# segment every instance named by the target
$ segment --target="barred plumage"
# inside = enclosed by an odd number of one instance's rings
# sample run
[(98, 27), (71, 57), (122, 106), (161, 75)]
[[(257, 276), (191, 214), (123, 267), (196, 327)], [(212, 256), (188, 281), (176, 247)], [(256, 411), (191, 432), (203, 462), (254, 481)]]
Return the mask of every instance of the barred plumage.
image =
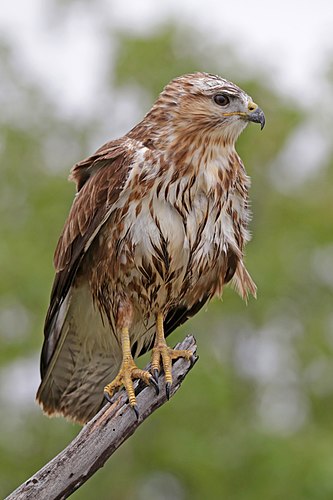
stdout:
[[(77, 185), (77, 194), (55, 252), (56, 275), (45, 325), (45, 338), (41, 361), (42, 382), (36, 396), (47, 414), (59, 414), (84, 423), (94, 415), (103, 403), (103, 386), (128, 367), (122, 367), (130, 355), (124, 346), (128, 334), (133, 356), (138, 356), (151, 348), (155, 340), (155, 356), (153, 366), (158, 370), (163, 334), (156, 326), (161, 318), (161, 329), (167, 335), (194, 314), (215, 295), (220, 295), (225, 284), (231, 281), (244, 299), (250, 293), (255, 295), (256, 288), (243, 263), (244, 244), (249, 240), (248, 226), (249, 214), (248, 192), (249, 181), (242, 162), (235, 150), (235, 141), (249, 121), (264, 123), (264, 114), (239, 87), (215, 75), (197, 73), (179, 77), (168, 84), (148, 114), (123, 138), (109, 142), (90, 157), (74, 166), (70, 175)], [(105, 390), (110, 395), (121, 383), (109, 384)], [(135, 407), (131, 388), (126, 386), (131, 403)], [(152, 383), (152, 376), (146, 374), (139, 377)], [(164, 366), (168, 381), (168, 367)]]

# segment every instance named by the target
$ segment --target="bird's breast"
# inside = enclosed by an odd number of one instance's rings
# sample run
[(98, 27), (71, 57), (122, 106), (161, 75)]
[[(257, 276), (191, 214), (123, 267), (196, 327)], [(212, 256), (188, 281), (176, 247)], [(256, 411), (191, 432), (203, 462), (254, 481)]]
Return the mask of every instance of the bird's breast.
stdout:
[(223, 268), (228, 245), (236, 245), (233, 222), (223, 198), (217, 199), (199, 191), (191, 193), (179, 191), (178, 197), (174, 196), (167, 198), (154, 195), (136, 202), (124, 228), (124, 243), (121, 258), (124, 265), (133, 266), (125, 285), (137, 291), (143, 300), (157, 303), (159, 308), (163, 304), (177, 303), (181, 300), (188, 302), (199, 300), (209, 290), (214, 293)]

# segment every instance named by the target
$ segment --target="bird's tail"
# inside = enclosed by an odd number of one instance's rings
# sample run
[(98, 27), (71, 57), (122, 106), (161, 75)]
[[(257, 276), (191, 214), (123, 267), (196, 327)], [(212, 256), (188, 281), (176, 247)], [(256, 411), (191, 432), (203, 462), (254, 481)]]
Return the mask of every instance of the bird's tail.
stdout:
[[(70, 301), (66, 308), (66, 314), (58, 314), (52, 328), (56, 333), (56, 344), (48, 360), (36, 397), (44, 412), (50, 416), (61, 415), (77, 422), (84, 423), (91, 419), (104, 404), (103, 393), (104, 386), (111, 382), (118, 372), (122, 360), (121, 350), (116, 338), (107, 322), (104, 324), (99, 312), (94, 306), (91, 300), (82, 302), (85, 294), (81, 292), (70, 298)], [(45, 341), (51, 344), (52, 336), (52, 330)]]

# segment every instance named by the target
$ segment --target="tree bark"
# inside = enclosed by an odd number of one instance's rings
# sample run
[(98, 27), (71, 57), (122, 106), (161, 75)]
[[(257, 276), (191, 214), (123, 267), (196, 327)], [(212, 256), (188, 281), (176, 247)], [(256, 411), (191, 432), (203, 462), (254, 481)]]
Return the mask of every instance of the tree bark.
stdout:
[[(129, 438), (143, 421), (153, 412), (167, 401), (163, 373), (159, 377), (160, 394), (156, 395), (154, 387), (146, 386), (141, 382), (136, 382), (137, 403), (139, 411), (138, 419), (128, 403), (126, 394), (124, 390), (119, 391), (113, 398), (112, 404), (107, 403), (95, 417), (85, 425), (76, 438), (61, 452), (33, 476), (8, 496), (6, 500), (27, 500), (31, 499), (38, 500), (52, 500), (65, 499), (83, 484), (100, 468), (104, 465), (107, 460), (125, 440)], [(173, 370), (173, 382), (170, 392), (171, 398), (179, 388), (185, 377), (193, 365), (183, 358), (174, 361)], [(177, 345), (175, 349), (188, 349), (193, 352), (195, 363), (197, 360), (195, 338), (188, 335), (181, 343)]]

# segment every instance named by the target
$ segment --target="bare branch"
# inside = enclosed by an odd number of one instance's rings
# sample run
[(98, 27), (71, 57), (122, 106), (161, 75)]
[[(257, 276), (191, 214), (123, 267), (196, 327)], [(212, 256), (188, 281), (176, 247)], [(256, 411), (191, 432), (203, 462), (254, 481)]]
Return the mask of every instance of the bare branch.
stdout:
[[(127, 397), (123, 389), (113, 397), (113, 404), (106, 404), (98, 414), (89, 422), (83, 428), (76, 438), (59, 454), (33, 476), (8, 496), (6, 500), (27, 500), (31, 499), (40, 500), (50, 499), (55, 500), (65, 499), (89, 479), (107, 460), (125, 440), (129, 438), (143, 421), (153, 412), (167, 401), (165, 391), (161, 390), (157, 397), (153, 387), (146, 387), (141, 381), (137, 386), (137, 402), (140, 415), (138, 420), (127, 402)], [(180, 357), (173, 365), (173, 382), (170, 392), (171, 398), (179, 388), (183, 380), (191, 368), (190, 362)], [(176, 346), (177, 349), (190, 349), (195, 355), (196, 346), (194, 337), (188, 335), (181, 343)], [(163, 374), (159, 380), (160, 387), (164, 387)]]

